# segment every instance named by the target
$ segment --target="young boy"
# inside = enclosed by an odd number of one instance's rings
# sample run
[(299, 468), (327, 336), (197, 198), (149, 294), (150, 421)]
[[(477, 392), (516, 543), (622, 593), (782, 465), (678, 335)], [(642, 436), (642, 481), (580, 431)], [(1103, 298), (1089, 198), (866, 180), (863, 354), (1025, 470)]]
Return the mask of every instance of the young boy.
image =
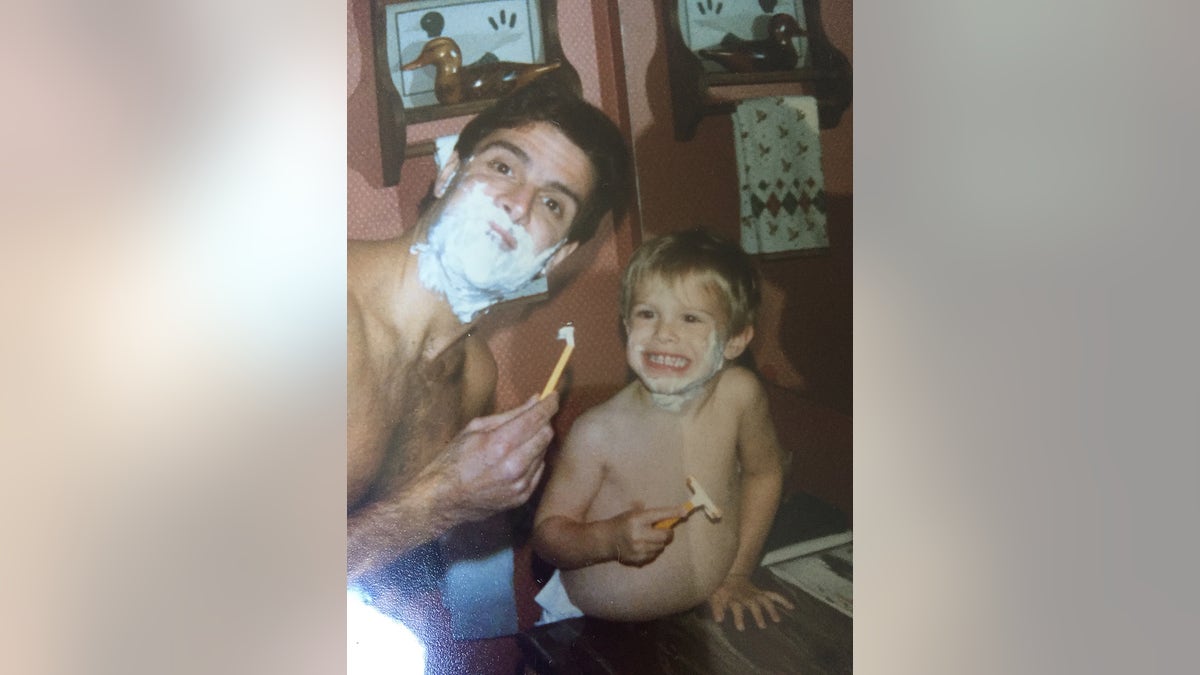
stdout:
[[(708, 600), (714, 619), (722, 622), (727, 608), (733, 614), (735, 627), (741, 631), (746, 610), (760, 628), (765, 627), (764, 614), (779, 622), (777, 606), (793, 607), (783, 596), (759, 589), (749, 581), (780, 499), (784, 459), (776, 439), (764, 389), (753, 372), (732, 363), (749, 344), (760, 296), (757, 274), (741, 249), (698, 230), (651, 239), (636, 251), (622, 280), (621, 307), (627, 339), (627, 361), (637, 378), (610, 399), (578, 418), (561, 452), (535, 517), (534, 546), (539, 555), (559, 568), (537, 599), (544, 609), (541, 624), (583, 614), (611, 620), (648, 620), (692, 608)], [(654, 523), (685, 515), (681, 505), (691, 497), (684, 480), (692, 475), (725, 515), (712, 523), (700, 511), (671, 528), (656, 528)]]

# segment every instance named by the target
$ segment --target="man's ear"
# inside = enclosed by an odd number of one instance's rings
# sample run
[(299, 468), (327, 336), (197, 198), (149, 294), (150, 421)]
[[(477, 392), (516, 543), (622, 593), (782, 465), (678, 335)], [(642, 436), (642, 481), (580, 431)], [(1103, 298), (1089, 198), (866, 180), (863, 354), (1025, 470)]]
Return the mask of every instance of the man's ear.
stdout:
[(460, 160), (456, 150), (452, 152), (439, 172), (435, 180), (433, 193), (435, 198), (440, 199), (444, 194), (450, 183), (456, 175), (460, 165)]
[(555, 252), (548, 261), (545, 269), (548, 274), (572, 253), (578, 248), (580, 242), (574, 241), (566, 243)]
[(730, 337), (727, 341), (724, 348), (723, 355), (726, 360), (733, 360), (740, 356), (754, 336), (754, 330), (753, 326), (748, 326), (737, 335)]

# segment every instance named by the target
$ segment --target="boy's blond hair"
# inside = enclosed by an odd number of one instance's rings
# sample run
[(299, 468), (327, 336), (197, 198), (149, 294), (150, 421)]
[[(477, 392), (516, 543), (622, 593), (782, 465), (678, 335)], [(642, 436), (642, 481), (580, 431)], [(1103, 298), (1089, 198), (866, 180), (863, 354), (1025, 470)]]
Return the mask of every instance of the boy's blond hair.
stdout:
[(634, 253), (622, 279), (620, 306), (623, 319), (629, 320), (636, 290), (643, 282), (652, 279), (661, 279), (670, 285), (692, 275), (697, 275), (724, 309), (727, 332), (723, 338), (737, 335), (754, 324), (761, 299), (761, 280), (748, 255), (738, 246), (698, 229), (665, 235), (645, 242)]

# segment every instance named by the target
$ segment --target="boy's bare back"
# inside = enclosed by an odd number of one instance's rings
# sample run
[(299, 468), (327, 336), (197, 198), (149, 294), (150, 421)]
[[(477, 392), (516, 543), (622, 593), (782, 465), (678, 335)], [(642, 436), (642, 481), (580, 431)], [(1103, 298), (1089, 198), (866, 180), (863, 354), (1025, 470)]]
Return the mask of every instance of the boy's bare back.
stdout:
[(739, 502), (739, 423), (761, 386), (752, 374), (740, 368), (729, 368), (720, 373), (711, 394), (695, 408), (677, 413), (652, 405), (636, 381), (607, 401), (578, 419), (556, 465), (537, 515), (538, 522), (551, 515), (564, 515), (584, 521), (604, 520), (635, 507), (666, 507), (682, 504), (692, 496), (686, 486), (686, 476), (694, 476), (725, 513), (719, 522), (710, 522), (700, 510), (675, 527), (674, 539), (655, 560), (639, 568), (612, 561), (563, 571), (563, 583), (573, 602), (587, 615), (617, 620), (641, 620), (688, 609), (706, 601), (728, 572), (738, 548)]

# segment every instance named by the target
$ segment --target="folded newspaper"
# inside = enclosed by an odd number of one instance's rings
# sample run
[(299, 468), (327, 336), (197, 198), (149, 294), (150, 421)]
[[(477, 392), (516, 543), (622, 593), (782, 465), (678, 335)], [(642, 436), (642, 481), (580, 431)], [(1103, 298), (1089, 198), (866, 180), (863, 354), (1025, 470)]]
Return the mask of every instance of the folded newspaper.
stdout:
[[(766, 566), (775, 576), (833, 607), (847, 616), (853, 616), (852, 607), (853, 591), (852, 533), (847, 532), (842, 535), (835, 535), (811, 542), (806, 542), (816, 549), (799, 556), (780, 560)], [(829, 542), (839, 542), (830, 547)]]

